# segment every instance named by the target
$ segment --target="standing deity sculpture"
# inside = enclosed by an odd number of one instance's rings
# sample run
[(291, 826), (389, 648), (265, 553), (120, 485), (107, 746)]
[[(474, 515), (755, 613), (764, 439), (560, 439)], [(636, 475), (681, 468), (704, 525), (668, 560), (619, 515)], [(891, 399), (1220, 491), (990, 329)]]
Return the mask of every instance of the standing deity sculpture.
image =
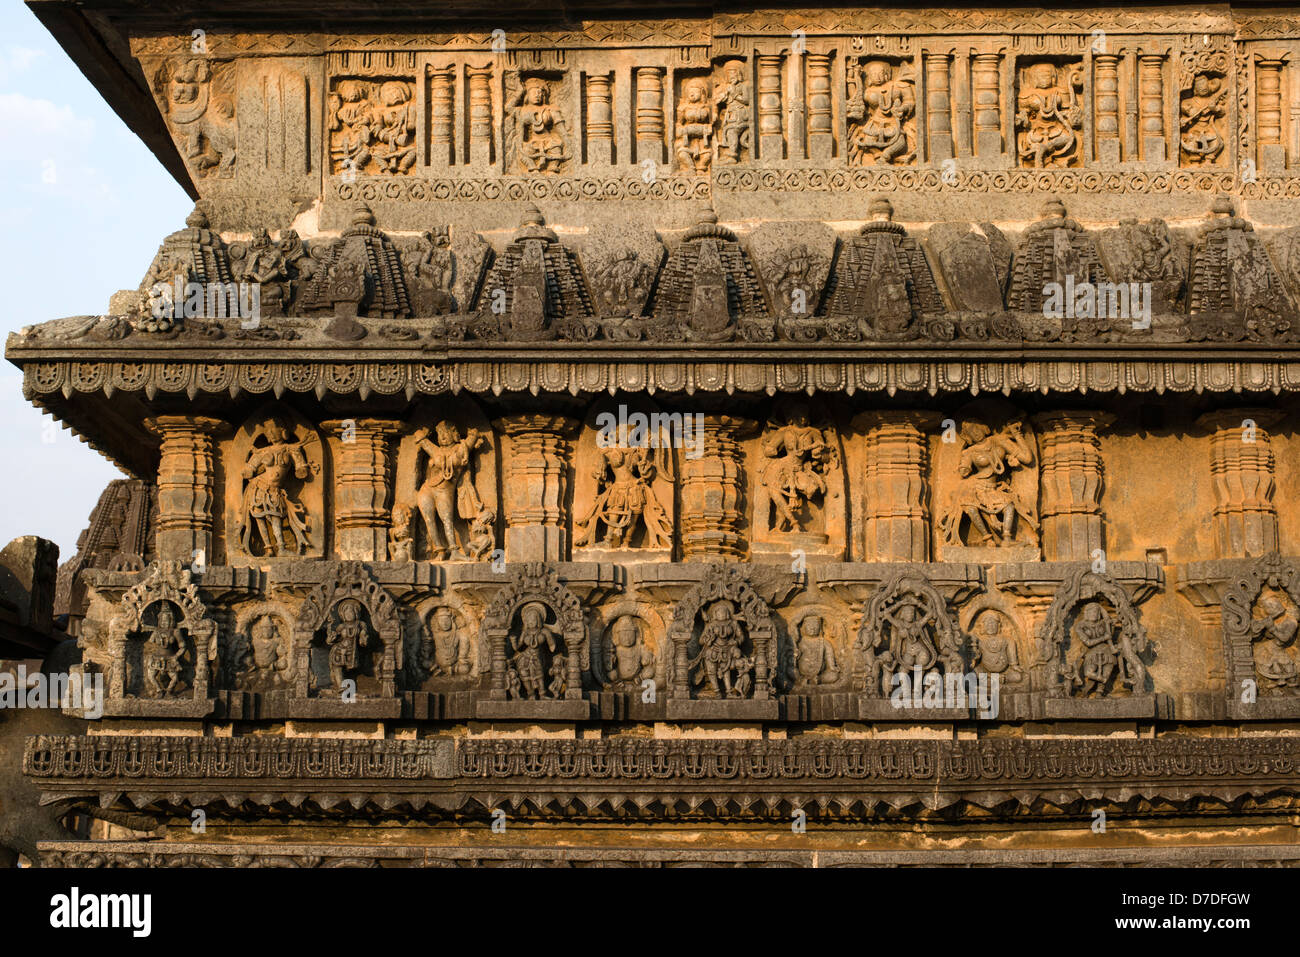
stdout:
[(335, 611), (335, 618), (326, 629), (326, 643), (329, 649), (328, 661), (332, 692), (337, 695), (343, 695), (343, 682), (360, 671), (363, 665), (363, 650), (368, 648), (374, 635), (373, 629), (362, 617), (362, 606), (358, 600), (349, 598), (339, 602)]
[(277, 556), (289, 546), (286, 531), (293, 536), (293, 551), (302, 556), (311, 545), (305, 506), (295, 501), (287, 486), (291, 478), (304, 481), (309, 479), (312, 471), (304, 451), (305, 442), (292, 438), (283, 424), (273, 418), (258, 431), (265, 436), (266, 445), (257, 445), (258, 432), (254, 433), (252, 447), (242, 474), (245, 483), (240, 508), (240, 540), (243, 550), (250, 555), (255, 555), (254, 535), (258, 536), (262, 554), (269, 557)]
[(1082, 645), (1083, 650), (1073, 666), (1067, 666), (1063, 673), (1069, 692), (1084, 697), (1104, 693), (1120, 668), (1120, 651), (1114, 623), (1099, 602), (1088, 602), (1083, 608), (1080, 617), (1073, 630), (1073, 638)]
[(1081, 67), (1058, 66), (1048, 61), (1028, 65), (1023, 74), (1015, 122), (1017, 133), (1017, 151), (1023, 165), (1038, 168), (1065, 167), (1078, 164), (1081, 152), (1080, 141), (1083, 113), (1083, 76)]
[(704, 613), (705, 622), (698, 640), (698, 654), (688, 662), (688, 670), (693, 676), (693, 684), (701, 686), (699, 698), (749, 698), (752, 694), (755, 656), (744, 654), (747, 637), (743, 626), (736, 616), (734, 606), (729, 600), (722, 599), (714, 602)]
[(940, 515), (939, 527), (943, 542), (950, 545), (1005, 547), (1023, 540), (1036, 546), (1038, 540), (1036, 458), (1030, 439), (1024, 435), (1021, 421), (1012, 421), (996, 433), (981, 422), (967, 422), (961, 429), (962, 446), (957, 466), (959, 481)]
[(458, 622), (455, 610), (448, 606), (440, 606), (429, 615), (427, 632), (421, 641), (418, 654), (418, 663), (421, 669), (431, 677), (461, 677), (471, 672), (471, 642)]
[(714, 109), (717, 117), (718, 131), (716, 139), (717, 160), (720, 165), (734, 165), (741, 161), (743, 152), (751, 147), (751, 96), (742, 61), (732, 61), (725, 66), (725, 80), (714, 92)]
[(676, 152), (680, 169), (706, 175), (711, 167), (713, 156), (714, 107), (709, 96), (708, 83), (703, 77), (687, 80), (683, 87), (683, 98), (678, 107), (676, 130)]
[(803, 532), (813, 509), (822, 507), (828, 488), (826, 475), (839, 464), (838, 450), (824, 430), (811, 424), (809, 409), (804, 403), (793, 403), (782, 411), (779, 422), (772, 423), (761, 444), (762, 454), (771, 460), (765, 465), (757, 488), (755, 514), (761, 528), (779, 532)]
[(850, 165), (904, 165), (912, 163), (916, 157), (915, 113), (916, 109), (915, 81), (909, 72), (903, 71), (895, 78), (893, 65), (883, 60), (871, 60), (851, 67), (846, 113), (849, 121), (848, 154)]
[(566, 144), (567, 128), (563, 111), (551, 103), (551, 87), (545, 79), (538, 77), (527, 77), (519, 90), (507, 103), (507, 113), (513, 118), (514, 130), (513, 134), (520, 161), (527, 172), (552, 174), (561, 172), (564, 165), (571, 157)]
[(415, 133), (418, 113), (411, 84), (401, 81), (386, 81), (379, 86), (375, 136), (378, 141), (374, 154), (381, 171), (389, 173), (407, 173), (416, 162)]
[(564, 698), (564, 686), (561, 682), (559, 694), (555, 692), (556, 679), (564, 675), (567, 664), (561, 632), (557, 626), (547, 623), (547, 607), (540, 602), (529, 602), (523, 606), (519, 614), (521, 625), (517, 634), (512, 632), (509, 636), (510, 659), (506, 687), (515, 691), (509, 696), (523, 699)]
[(822, 614), (805, 614), (794, 624), (793, 663), (796, 688), (837, 683), (840, 678), (840, 669), (834, 647), (827, 632), (827, 624)]
[[(436, 443), (429, 440), (429, 430), (423, 427), (415, 433), (417, 476), (424, 461), (423, 482), (419, 484), (416, 498), (425, 531), (430, 560), (444, 560), (452, 556), (463, 559), (470, 558), (457, 525), (459, 519), (472, 523), (492, 514), (482, 501), (473, 482), (472, 452), (488, 444), (488, 439), (476, 429), (470, 428), (463, 440), (453, 422), (443, 420), (435, 428)], [(490, 551), (481, 549), (482, 529), (476, 535), (471, 527), (471, 537), (475, 552)]]
[(657, 677), (657, 665), (654, 652), (642, 636), (642, 625), (637, 616), (626, 614), (616, 619), (610, 627), (605, 664), (608, 683), (611, 687), (628, 690), (637, 690), (643, 681), (648, 679), (652, 681)]
[[(666, 548), (671, 546), (671, 519), (652, 487), (657, 476), (672, 477), (666, 449), (659, 447), (618, 445), (600, 449), (602, 462), (592, 473), (597, 483), (597, 494), (591, 506), (575, 526), (577, 532), (574, 544), (578, 547), (600, 544), (610, 548), (632, 547), (638, 525), (645, 528), (643, 548)], [(600, 526), (604, 526), (604, 539), (599, 538)]]

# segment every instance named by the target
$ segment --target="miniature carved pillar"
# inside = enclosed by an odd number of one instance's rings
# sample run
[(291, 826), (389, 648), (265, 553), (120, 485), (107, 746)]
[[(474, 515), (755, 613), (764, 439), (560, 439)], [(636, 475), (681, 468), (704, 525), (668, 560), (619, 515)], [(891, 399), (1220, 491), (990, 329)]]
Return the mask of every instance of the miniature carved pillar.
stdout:
[(926, 81), (926, 94), (928, 153), (931, 162), (940, 162), (954, 156), (951, 113), (950, 82), (950, 55), (946, 53), (925, 53), (924, 58)]
[(853, 419), (853, 427), (865, 431), (865, 471), (862, 485), (863, 543), (862, 562), (922, 562), (930, 560), (930, 537), (927, 475), (929, 454), (927, 431), (940, 424), (938, 413), (915, 410), (881, 410), (863, 413)]
[(436, 168), (445, 168), (450, 164), (454, 155), (454, 90), (455, 68), (451, 66), (440, 69), (430, 66), (427, 71), (430, 80), (429, 99), (430, 121), (430, 163)]
[(346, 560), (384, 561), (388, 558), (387, 545), (392, 489), (391, 437), (399, 433), (402, 427), (401, 422), (370, 419), (345, 419), (323, 422), (321, 428), (337, 437), (338, 465), (335, 472), (334, 509), (336, 550), (339, 558)]
[(958, 156), (969, 157), (972, 152), (972, 117), (971, 58), (969, 52), (956, 54), (952, 76), (953, 98), (953, 110), (955, 118), (955, 148)]
[(1166, 157), (1166, 145), (1164, 129), (1163, 56), (1156, 54), (1140, 54), (1139, 59), (1139, 84), (1140, 118), (1142, 142), (1142, 159), (1146, 162), (1162, 162)]
[(787, 60), (788, 115), (787, 128), (789, 132), (789, 140), (797, 151), (806, 148), (807, 121), (804, 86), (804, 56), (797, 43)]
[(562, 561), (567, 558), (568, 544), (566, 494), (570, 457), (569, 439), (575, 435), (580, 423), (576, 420), (559, 414), (526, 413), (499, 418), (493, 422), (495, 428), (510, 439), (509, 455), (502, 454), (506, 467), (503, 485), (506, 557), (508, 561)]
[(1095, 73), (1096, 105), (1096, 157), (1099, 163), (1114, 164), (1120, 162), (1119, 75), (1119, 56), (1115, 54), (1095, 54), (1093, 60)]
[(816, 160), (828, 160), (833, 156), (834, 147), (832, 100), (831, 55), (808, 53), (807, 58), (808, 82), (808, 137), (810, 158)]
[(469, 95), (469, 153), (470, 163), (474, 165), (489, 165), (492, 161), (492, 99), (490, 85), (492, 69), (489, 65), (484, 67), (467, 67)]
[(611, 94), (612, 74), (589, 74), (587, 78), (587, 133), (588, 163), (595, 165), (609, 165), (613, 158), (613, 118)]
[(754, 421), (730, 416), (705, 414), (702, 418), (702, 434), (695, 434), (695, 449), (688, 447), (682, 454), (682, 482), (680, 508), (682, 555), (684, 561), (742, 560), (746, 554), (743, 505), (745, 477), (740, 440), (755, 427)]
[(1001, 123), (1000, 63), (1001, 55), (997, 53), (980, 53), (975, 55), (972, 70), (972, 82), (974, 102), (975, 155), (986, 159), (999, 157), (1003, 150)]
[(757, 59), (758, 73), (758, 117), (760, 158), (767, 161), (784, 159), (784, 141), (781, 108), (782, 99), (781, 68), (782, 57), (778, 55), (759, 55)]
[(158, 560), (172, 560), (203, 565), (213, 561), (213, 513), (214, 491), (213, 436), (226, 431), (228, 424), (220, 420), (203, 416), (165, 415), (145, 420), (146, 427), (161, 438), (160, 459), (158, 471), (158, 509), (155, 549)]
[(1040, 413), (1032, 418), (1040, 431), (1041, 476), (1040, 483), (1040, 513), (1043, 559), (1047, 561), (1092, 561), (1094, 551), (1103, 547), (1103, 517), (1100, 503), (1103, 481), (1103, 463), (1098, 432), (1114, 421), (1114, 416), (1104, 411), (1069, 411)]
[(636, 72), (637, 102), (636, 119), (637, 159), (642, 162), (649, 157), (659, 163), (666, 162), (663, 69), (658, 67), (637, 67)]
[(1280, 411), (1258, 408), (1242, 408), (1217, 411), (1200, 417), (1197, 423), (1211, 432), (1211, 474), (1215, 491), (1214, 523), (1218, 558), (1256, 557), (1278, 549), (1278, 523), (1276, 507), (1273, 502), (1275, 461), (1267, 428), (1276, 424), (1282, 417)]
[(1256, 114), (1259, 149), (1259, 167), (1261, 172), (1281, 172), (1285, 166), (1285, 149), (1282, 136), (1282, 72), (1286, 57), (1268, 58), (1256, 55)]

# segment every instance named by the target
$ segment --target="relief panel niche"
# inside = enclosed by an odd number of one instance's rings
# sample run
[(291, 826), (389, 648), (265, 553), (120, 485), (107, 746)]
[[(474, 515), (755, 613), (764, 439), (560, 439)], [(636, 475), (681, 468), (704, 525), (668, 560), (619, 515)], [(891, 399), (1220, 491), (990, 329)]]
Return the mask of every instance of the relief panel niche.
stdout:
[(329, 172), (349, 180), (361, 175), (410, 175), (416, 163), (418, 117), (415, 73), (395, 73), (387, 75), (336, 75), (330, 77), (326, 119), (329, 154)]
[(505, 145), (506, 173), (516, 175), (557, 175), (570, 172), (574, 162), (577, 128), (574, 121), (578, 115), (565, 73), (558, 71), (521, 72), (510, 71), (505, 74)]
[(224, 541), (227, 564), (257, 564), (274, 559), (318, 558), (326, 556), (326, 506), (331, 473), (318, 431), (303, 417), (288, 407), (273, 404), (250, 417), (229, 441), (224, 443), (225, 504)]
[(651, 705), (665, 694), (671, 679), (672, 655), (665, 621), (654, 604), (644, 600), (628, 599), (600, 609), (593, 635), (592, 658), (593, 672), (596, 682), (606, 690), (629, 695), (633, 701)]
[(498, 485), (498, 449), (496, 436), (479, 408), (463, 399), (421, 409), (410, 420), (411, 432), (399, 441), (396, 462), (395, 491), (389, 549), (392, 561), (481, 561), (489, 559), (496, 546), (499, 510)]
[(188, 167), (200, 181), (211, 178), (226, 179), (233, 177), (235, 172), (237, 128), (236, 117), (236, 71), (233, 62), (213, 60), (202, 55), (163, 60), (146, 69), (156, 99), (178, 148)]
[(235, 614), (235, 627), (222, 643), (219, 688), (263, 693), (288, 691), (292, 685), (293, 673), (292, 634), (294, 615), (288, 607), (280, 603), (263, 601), (250, 604), (238, 609)]
[(405, 684), (408, 689), (431, 692), (446, 692), (466, 691), (478, 685), (480, 676), (487, 676), (486, 649), (482, 648), (478, 639), (482, 618), (473, 608), (453, 597), (444, 596), (423, 605), (418, 609), (413, 638), (408, 644), (405, 671)]
[(846, 60), (846, 85), (847, 153), (850, 166), (913, 165), (917, 161), (916, 79), (908, 62), (896, 59), (849, 56)]
[(1084, 75), (1082, 63), (1076, 60), (1058, 62), (1047, 60), (1021, 62), (1018, 70), (1016, 112), (1014, 120), (1019, 166), (1041, 169), (1076, 167), (1082, 165), (1082, 134), (1084, 110)]

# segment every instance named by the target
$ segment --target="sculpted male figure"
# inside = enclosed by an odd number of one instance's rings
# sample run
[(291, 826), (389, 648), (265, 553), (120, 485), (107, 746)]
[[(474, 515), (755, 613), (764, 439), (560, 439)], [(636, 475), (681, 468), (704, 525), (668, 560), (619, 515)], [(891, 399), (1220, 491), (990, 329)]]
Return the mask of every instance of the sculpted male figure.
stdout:
[(333, 692), (341, 694), (344, 681), (348, 674), (356, 672), (360, 665), (360, 649), (368, 647), (373, 633), (369, 625), (360, 618), (361, 605), (356, 599), (346, 599), (337, 606), (337, 619), (327, 628), (326, 641), (329, 648), (329, 664)]
[(1020, 669), (1019, 654), (1015, 641), (1009, 636), (1002, 632), (1001, 617), (994, 612), (987, 612), (979, 619), (976, 635), (980, 669), (987, 673), (1000, 675), (1004, 681), (1012, 683), (1021, 681), (1024, 672)]
[(637, 619), (630, 615), (623, 615), (610, 627), (611, 649), (609, 674), (610, 684), (633, 685), (644, 677), (654, 678), (655, 668), (654, 655), (642, 641)]
[(155, 625), (151, 630), (145, 655), (144, 675), (147, 689), (150, 697), (167, 697), (184, 688), (183, 662), (185, 646), (180, 630), (176, 627), (175, 617), (170, 605), (165, 603), (160, 606)]
[(1251, 639), (1259, 643), (1256, 647), (1256, 671), (1264, 691), (1273, 694), (1283, 694), (1286, 690), (1300, 688), (1300, 669), (1286, 649), (1294, 643), (1298, 626), (1297, 620), (1276, 597), (1268, 595), (1259, 602), (1265, 617), (1252, 622), (1250, 631)]
[(522, 697), (540, 699), (547, 696), (549, 690), (546, 685), (547, 670), (543, 665), (541, 648), (545, 647), (554, 660), (564, 656), (557, 655), (559, 632), (555, 626), (545, 623), (546, 607), (538, 602), (529, 602), (520, 611), (521, 625), (519, 634), (510, 636), (511, 648), (513, 652), (512, 669), (518, 676)]
[(431, 560), (444, 560), (451, 552), (465, 558), (464, 548), (456, 524), (457, 518), (473, 520), (483, 512), (484, 508), (471, 479), (471, 452), (487, 443), (486, 437), (473, 428), (468, 431), (466, 438), (461, 439), (456, 426), (449, 421), (441, 421), (435, 429), (437, 443), (428, 441), (428, 429), (417, 430), (415, 436), (420, 454), (428, 455), (424, 480), (417, 493), (417, 503), (425, 528)]
[(1119, 663), (1113, 622), (1099, 603), (1091, 601), (1084, 606), (1081, 617), (1074, 629), (1076, 635), (1086, 650), (1079, 660), (1071, 679), (1071, 685), (1079, 690), (1081, 696), (1086, 697), (1096, 692), (1103, 692), (1107, 684), (1115, 673)]
[(241, 505), (242, 524), (241, 541), (245, 553), (253, 554), (253, 531), (257, 531), (267, 555), (276, 556), (287, 546), (285, 531), (286, 522), (294, 539), (294, 550), (300, 555), (305, 553), (310, 544), (304, 506), (292, 500), (285, 486), (291, 475), (299, 479), (307, 479), (310, 470), (301, 442), (291, 440), (285, 427), (273, 419), (263, 427), (269, 445), (251, 450), (243, 474), (246, 484)]

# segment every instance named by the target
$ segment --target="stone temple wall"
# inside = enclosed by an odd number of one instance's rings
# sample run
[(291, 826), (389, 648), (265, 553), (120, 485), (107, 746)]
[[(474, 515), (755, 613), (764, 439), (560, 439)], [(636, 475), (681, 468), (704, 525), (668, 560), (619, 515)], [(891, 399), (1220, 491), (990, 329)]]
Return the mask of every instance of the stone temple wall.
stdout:
[[(27, 737), (22, 769), (53, 813), (89, 809), (151, 841), (42, 843), (47, 863), (791, 863), (803, 864), (1291, 862), (1300, 747), (1300, 453), (1300, 18), (1261, 8), (781, 9), (638, 21), (609, 8), (568, 20), (541, 7), (518, 26), (486, 24), (452, 4), (440, 19), (398, 5), (359, 27), (330, 2), (313, 18), (291, 6), (272, 29), (242, 2), (176, 20), (108, 2), (88, 4), (108, 61), (139, 85), (130, 121), (199, 199), (193, 214), (103, 315), (51, 320), (10, 336), (5, 355), (23, 370), (25, 394), (133, 476), (107, 488), (58, 590), (79, 673), (103, 680), (102, 715), (68, 709), (76, 733)], [(1101, 835), (1089, 827), (1098, 808), (1120, 825)], [(186, 826), (196, 808), (210, 824), (198, 842)]]

